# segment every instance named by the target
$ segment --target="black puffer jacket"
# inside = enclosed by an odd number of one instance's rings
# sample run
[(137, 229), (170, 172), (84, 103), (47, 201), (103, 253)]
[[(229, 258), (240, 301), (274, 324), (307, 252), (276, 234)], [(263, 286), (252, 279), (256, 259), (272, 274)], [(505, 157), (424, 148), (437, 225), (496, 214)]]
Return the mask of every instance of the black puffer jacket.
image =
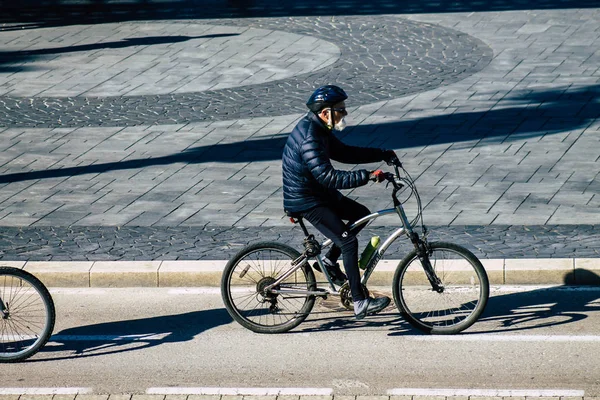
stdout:
[(352, 171), (336, 170), (332, 165), (330, 160), (352, 164), (375, 162), (384, 160), (384, 150), (373, 148), (365, 148), (346, 145), (333, 135), (323, 124), (315, 114), (309, 113), (301, 119), (289, 136), (283, 151), (282, 163), (284, 207), (286, 211), (295, 213), (308, 210), (319, 205), (327, 205), (339, 200), (341, 194), (337, 189), (349, 189), (358, 187), (368, 183), (369, 171), (363, 169)]

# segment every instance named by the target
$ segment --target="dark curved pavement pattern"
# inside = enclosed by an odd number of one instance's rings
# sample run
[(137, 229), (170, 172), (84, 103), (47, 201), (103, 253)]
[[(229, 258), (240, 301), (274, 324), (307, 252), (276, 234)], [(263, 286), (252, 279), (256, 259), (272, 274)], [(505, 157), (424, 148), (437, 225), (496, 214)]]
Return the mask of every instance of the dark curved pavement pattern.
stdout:
[[(378, 28), (364, 25), (364, 17), (339, 17), (334, 20), (323, 18), (205, 20), (209, 25), (249, 27), (288, 32), (321, 39), (336, 44), (341, 52), (341, 58), (323, 70), (266, 83), (192, 93), (176, 93), (141, 96), (75, 97), (56, 98), (41, 96), (27, 97), (0, 96), (0, 116), (3, 125), (11, 127), (59, 127), (182, 124), (198, 121), (229, 120), (243, 118), (280, 116), (304, 111), (303, 98), (323, 82), (336, 82), (352, 94), (352, 104), (356, 106), (399, 97), (432, 89), (443, 84), (450, 84), (473, 74), (488, 65), (492, 55), (491, 49), (476, 38), (436, 25), (419, 23), (381, 15), (377, 20)], [(129, 38), (122, 41), (26, 51), (0, 52), (0, 65), (4, 59), (5, 66), (26, 65), (42, 56), (73, 52), (177, 42), (192, 39), (184, 36)]]

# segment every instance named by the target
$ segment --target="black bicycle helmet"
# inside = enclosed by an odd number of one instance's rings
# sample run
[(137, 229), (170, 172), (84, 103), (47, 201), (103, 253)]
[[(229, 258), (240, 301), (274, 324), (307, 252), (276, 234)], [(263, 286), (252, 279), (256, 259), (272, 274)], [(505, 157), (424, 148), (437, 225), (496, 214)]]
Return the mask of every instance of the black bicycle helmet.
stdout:
[(309, 109), (313, 112), (317, 113), (324, 108), (330, 107), (341, 102), (346, 100), (348, 97), (344, 90), (338, 86), (332, 85), (328, 85), (317, 88), (310, 97), (306, 104)]

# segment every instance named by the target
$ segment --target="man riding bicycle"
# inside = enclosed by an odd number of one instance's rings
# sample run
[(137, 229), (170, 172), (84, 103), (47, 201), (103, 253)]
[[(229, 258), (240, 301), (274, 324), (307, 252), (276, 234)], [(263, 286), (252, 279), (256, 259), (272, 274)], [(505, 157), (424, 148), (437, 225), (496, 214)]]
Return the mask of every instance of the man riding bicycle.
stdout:
[[(363, 319), (366, 315), (379, 312), (389, 305), (391, 298), (385, 297), (373, 298), (366, 296), (362, 288), (358, 263), (358, 242), (356, 236), (359, 230), (349, 231), (347, 226), (370, 213), (367, 207), (341, 194), (338, 189), (350, 189), (365, 185), (371, 180), (378, 182), (385, 180), (382, 170), (368, 171), (364, 169), (351, 171), (337, 170), (331, 165), (331, 160), (351, 164), (358, 164), (384, 161), (389, 162), (398, 159), (394, 151), (374, 148), (366, 148), (346, 145), (333, 134), (333, 130), (341, 131), (347, 126), (344, 119), (347, 114), (345, 101), (348, 97), (342, 88), (332, 85), (327, 85), (316, 89), (306, 104), (310, 111), (298, 123), (289, 136), (283, 151), (282, 163), (283, 179), (284, 209), (290, 215), (303, 217), (324, 235), (334, 241), (331, 249), (321, 258), (335, 284), (342, 285), (347, 278), (351, 291), (356, 319)], [(341, 270), (337, 261), (342, 254), (346, 276)], [(319, 270), (317, 262), (313, 268)]]

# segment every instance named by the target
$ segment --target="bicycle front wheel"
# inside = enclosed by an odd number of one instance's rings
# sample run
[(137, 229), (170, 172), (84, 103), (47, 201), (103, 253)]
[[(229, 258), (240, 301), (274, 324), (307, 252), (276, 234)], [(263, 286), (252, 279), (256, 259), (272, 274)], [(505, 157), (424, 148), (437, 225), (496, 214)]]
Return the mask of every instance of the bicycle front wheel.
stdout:
[(55, 320), (55, 310), (53, 301), (46, 287), (33, 275), (23, 270), (10, 267), (0, 267), (0, 362), (14, 362), (23, 360), (35, 354), (47, 343), (53, 331)]
[(316, 289), (316, 281), (310, 266), (306, 263), (295, 271), (274, 288), (277, 292), (267, 292), (265, 289), (293, 268), (292, 261), (299, 257), (300, 253), (288, 246), (272, 242), (262, 242), (247, 247), (242, 250), (229, 261), (224, 270), (221, 285), (222, 298), (227, 309), (232, 318), (246, 328), (258, 333), (281, 333), (291, 330), (305, 320), (314, 306), (315, 297), (301, 292), (312, 291)]
[(427, 277), (415, 250), (403, 259), (398, 266), (393, 279), (393, 293), (395, 302), (399, 310), (407, 321), (415, 327), (427, 333), (436, 334), (453, 334), (461, 332), (471, 326), (478, 318), (486, 306), (489, 295), (489, 283), (486, 271), (475, 255), (465, 248), (454, 244), (442, 242), (429, 243), (429, 259), (432, 267), (441, 282), (441, 290), (434, 290)]

